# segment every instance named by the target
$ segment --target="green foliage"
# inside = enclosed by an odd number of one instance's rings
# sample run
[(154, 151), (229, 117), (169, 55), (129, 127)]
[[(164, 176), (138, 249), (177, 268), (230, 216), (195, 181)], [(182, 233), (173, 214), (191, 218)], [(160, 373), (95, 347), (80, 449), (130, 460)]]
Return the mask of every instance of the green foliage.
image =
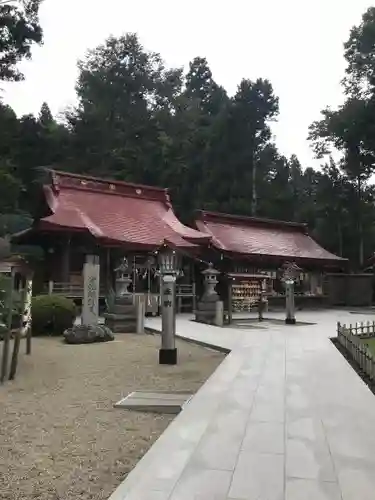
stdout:
[(345, 50), (344, 55), (347, 62), (346, 76), (343, 82), (347, 93), (353, 96), (359, 96), (364, 97), (372, 94), (375, 86), (375, 59), (374, 55), (375, 39), (375, 7), (370, 7), (362, 17), (362, 21), (359, 25), (352, 28), (348, 41), (344, 45)]
[(34, 43), (40, 44), (42, 41), (42, 32), (38, 18), (38, 13), (41, 0), (0, 0), (0, 80), (18, 81), (23, 79), (23, 75), (19, 71), (16, 66), (19, 61), (25, 58), (28, 59), (31, 57), (31, 48)]
[(74, 302), (67, 298), (57, 295), (41, 295), (32, 298), (32, 329), (34, 335), (62, 335), (66, 329), (72, 327), (76, 316), (76, 308)]
[[(337, 149), (341, 154), (341, 158), (338, 164), (339, 172), (325, 170), (327, 175), (332, 174), (332, 191), (337, 197), (340, 190), (339, 202), (340, 208), (335, 208), (335, 216), (340, 228), (343, 214), (342, 203), (343, 195), (347, 205), (351, 210), (346, 215), (346, 219), (352, 219), (350, 223), (353, 237), (357, 239), (358, 245), (358, 251), (355, 259), (362, 267), (364, 263), (369, 239), (373, 243), (373, 231), (368, 228), (369, 221), (374, 215), (370, 193), (372, 188), (369, 184), (370, 177), (375, 172), (375, 126), (374, 122), (375, 102), (375, 8), (371, 7), (365, 13), (359, 26), (352, 27), (349, 39), (345, 45), (345, 58), (347, 62), (346, 75), (343, 83), (347, 96), (345, 103), (336, 110), (326, 109), (322, 111), (322, 119), (313, 123), (310, 128), (309, 138), (312, 142), (317, 158), (323, 158)], [(347, 246), (342, 235), (341, 240), (343, 246)], [(345, 251), (345, 255), (349, 255), (349, 251)], [(336, 182), (339, 175), (340, 181)]]

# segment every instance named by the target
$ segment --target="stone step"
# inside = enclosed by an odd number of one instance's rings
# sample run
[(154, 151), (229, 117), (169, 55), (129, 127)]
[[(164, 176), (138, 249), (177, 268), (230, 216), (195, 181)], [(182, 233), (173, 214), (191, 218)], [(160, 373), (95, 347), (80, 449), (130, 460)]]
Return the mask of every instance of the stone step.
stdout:
[(128, 314), (122, 313), (124, 314), (112, 313), (106, 313), (103, 315), (106, 321), (108, 320), (111, 321), (115, 322), (128, 321), (132, 321), (136, 320), (137, 316), (135, 311), (132, 311), (132, 314)]
[(125, 305), (115, 304), (114, 306), (113, 304), (112, 311), (110, 312), (117, 314), (128, 314), (135, 313), (135, 306), (132, 304)]

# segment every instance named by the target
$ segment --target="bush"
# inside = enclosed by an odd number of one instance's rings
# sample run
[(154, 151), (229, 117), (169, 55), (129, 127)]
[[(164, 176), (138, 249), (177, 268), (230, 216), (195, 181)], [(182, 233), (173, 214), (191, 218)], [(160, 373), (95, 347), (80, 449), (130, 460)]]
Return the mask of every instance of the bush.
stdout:
[(76, 308), (73, 301), (64, 297), (57, 295), (41, 295), (32, 298), (32, 330), (34, 335), (62, 335), (65, 330), (73, 326), (76, 315)]

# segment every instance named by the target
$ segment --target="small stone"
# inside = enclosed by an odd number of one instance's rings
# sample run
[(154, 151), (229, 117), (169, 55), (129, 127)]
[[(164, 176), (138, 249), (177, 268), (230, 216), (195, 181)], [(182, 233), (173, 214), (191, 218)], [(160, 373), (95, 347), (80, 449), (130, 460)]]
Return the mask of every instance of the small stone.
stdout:
[(114, 340), (114, 335), (110, 328), (104, 325), (76, 325), (71, 328), (65, 330), (64, 334), (65, 342), (69, 344), (80, 344), (100, 342), (106, 342)]

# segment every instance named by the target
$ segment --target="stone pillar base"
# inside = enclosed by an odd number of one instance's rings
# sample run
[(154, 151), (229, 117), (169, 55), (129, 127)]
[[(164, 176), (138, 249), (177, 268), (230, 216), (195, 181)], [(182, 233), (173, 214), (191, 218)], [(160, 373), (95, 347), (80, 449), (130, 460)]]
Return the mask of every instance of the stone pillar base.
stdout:
[(286, 318), (285, 320), (285, 324), (291, 325), (295, 325), (296, 323), (296, 319), (294, 318)]
[(159, 352), (159, 364), (170, 365), (176, 365), (177, 363), (177, 348), (173, 349), (160, 349)]

